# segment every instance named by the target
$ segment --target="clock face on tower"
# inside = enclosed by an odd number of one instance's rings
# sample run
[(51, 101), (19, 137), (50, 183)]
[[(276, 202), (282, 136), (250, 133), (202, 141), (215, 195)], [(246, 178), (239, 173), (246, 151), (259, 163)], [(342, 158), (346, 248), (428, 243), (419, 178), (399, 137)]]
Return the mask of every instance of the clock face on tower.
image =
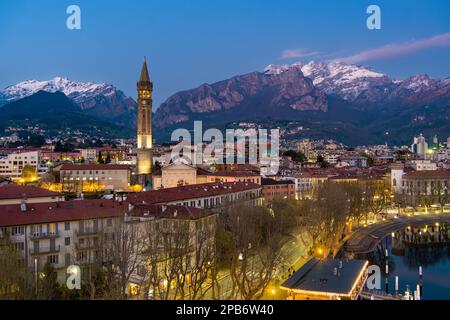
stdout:
[(147, 103), (147, 100), (143, 100), (142, 103), (143, 105), (147, 105), (148, 101)]
[(142, 90), (140, 93), (140, 97), (143, 99), (148, 99), (152, 96), (151, 95), (150, 91), (146, 90)]

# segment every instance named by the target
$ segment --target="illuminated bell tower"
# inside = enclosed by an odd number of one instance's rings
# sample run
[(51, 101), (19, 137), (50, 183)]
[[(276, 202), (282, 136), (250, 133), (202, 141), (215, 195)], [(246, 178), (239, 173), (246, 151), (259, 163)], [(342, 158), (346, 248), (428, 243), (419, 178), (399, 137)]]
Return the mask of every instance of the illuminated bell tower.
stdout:
[(142, 67), (140, 78), (137, 84), (138, 96), (138, 108), (137, 131), (137, 175), (148, 175), (151, 173), (152, 161), (152, 95), (153, 85), (150, 79), (147, 66), (147, 59), (144, 57), (144, 63)]

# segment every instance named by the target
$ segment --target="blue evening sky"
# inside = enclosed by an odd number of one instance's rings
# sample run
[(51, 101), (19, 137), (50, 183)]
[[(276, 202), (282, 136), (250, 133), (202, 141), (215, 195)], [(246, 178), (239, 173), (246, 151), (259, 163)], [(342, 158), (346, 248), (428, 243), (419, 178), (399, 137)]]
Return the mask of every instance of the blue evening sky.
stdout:
[[(359, 62), (391, 76), (401, 78), (420, 73), (427, 73), (434, 77), (450, 77), (450, 1), (438, 0), (345, 0), (132, 0), (0, 0), (0, 90), (9, 85), (28, 79), (46, 80), (56, 76), (66, 76), (74, 80), (104, 82), (112, 83), (129, 95), (135, 97), (135, 87), (144, 55), (148, 56), (150, 72), (155, 88), (155, 104), (159, 104), (175, 92), (224, 79), (234, 75), (263, 70), (266, 65), (314, 60), (318, 61), (349, 57), (364, 51), (392, 45), (402, 53), (379, 57), (371, 55), (370, 61)], [(366, 27), (366, 10), (369, 4), (378, 4), (382, 11), (382, 30), (369, 31)], [(70, 31), (66, 27), (66, 8), (72, 4), (80, 5), (82, 13), (82, 29)], [(285, 50), (313, 54), (287, 59), (280, 59)], [(411, 50), (402, 50), (402, 46), (413, 46)]]

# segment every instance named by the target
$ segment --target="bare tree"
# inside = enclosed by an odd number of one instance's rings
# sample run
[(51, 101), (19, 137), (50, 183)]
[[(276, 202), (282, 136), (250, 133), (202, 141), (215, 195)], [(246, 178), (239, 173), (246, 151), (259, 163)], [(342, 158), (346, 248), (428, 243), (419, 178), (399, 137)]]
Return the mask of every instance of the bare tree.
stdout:
[(131, 277), (137, 270), (138, 266), (142, 264), (142, 255), (140, 254), (144, 249), (146, 245), (146, 239), (145, 235), (137, 222), (131, 221), (126, 221), (124, 222), (115, 223), (113, 227), (114, 229), (111, 236), (113, 238), (108, 241), (108, 247), (106, 254), (106, 259), (109, 263), (109, 274), (112, 276), (110, 280), (113, 285), (111, 292), (112, 294), (111, 298), (124, 299), (127, 295), (127, 288)]
[(229, 208), (220, 218), (218, 234), (222, 240), (226, 239), (225, 245), (218, 241), (217, 246), (222, 246), (217, 252), (216, 267), (225, 270), (225, 276), (221, 277), (216, 276), (213, 280), (215, 288), (214, 290), (215, 298), (228, 299), (260, 299), (264, 294), (265, 290), (276, 274), (277, 269), (283, 258), (282, 248), (286, 239), (274, 212), (262, 207), (238, 206)]
[(17, 249), (16, 245), (10, 241), (8, 234), (0, 231), (0, 299), (8, 300), (13, 299), (29, 299), (36, 298), (35, 291), (34, 281), (32, 277), (32, 273), (25, 264), (24, 258)]
[(309, 248), (311, 254), (317, 253), (321, 256), (327, 256), (329, 252), (334, 252), (345, 235), (346, 229), (346, 225), (350, 216), (351, 207), (352, 201), (349, 196), (346, 184), (342, 183), (326, 182), (316, 189), (311, 200), (306, 200), (301, 208), (301, 227), (304, 232), (301, 233), (304, 245)]
[(159, 220), (146, 222), (147, 237), (149, 240), (142, 253), (146, 258), (144, 267), (144, 271), (140, 274), (146, 278), (142, 282), (146, 292), (150, 292), (151, 298), (162, 300), (184, 298), (186, 278), (190, 264), (190, 254), (192, 249), (189, 228), (189, 223), (182, 221), (161, 219)]
[(447, 181), (443, 180), (439, 180), (434, 182), (431, 187), (431, 191), (433, 200), (433, 202), (439, 204), (441, 213), (444, 213), (444, 208), (446, 204), (450, 201), (450, 197), (449, 193), (450, 183)]

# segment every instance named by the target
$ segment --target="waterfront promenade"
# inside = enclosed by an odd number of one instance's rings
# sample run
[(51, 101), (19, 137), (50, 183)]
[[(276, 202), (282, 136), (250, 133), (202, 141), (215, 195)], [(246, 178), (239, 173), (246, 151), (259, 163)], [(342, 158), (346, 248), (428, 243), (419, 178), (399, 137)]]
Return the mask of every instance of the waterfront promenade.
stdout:
[(372, 252), (383, 238), (395, 231), (405, 228), (409, 226), (416, 227), (435, 224), (436, 222), (441, 223), (445, 222), (450, 223), (450, 214), (445, 214), (443, 215), (421, 215), (408, 217), (406, 216), (371, 225), (367, 227), (356, 230), (349, 238), (343, 247), (343, 253), (348, 254), (354, 254), (354, 255)]

